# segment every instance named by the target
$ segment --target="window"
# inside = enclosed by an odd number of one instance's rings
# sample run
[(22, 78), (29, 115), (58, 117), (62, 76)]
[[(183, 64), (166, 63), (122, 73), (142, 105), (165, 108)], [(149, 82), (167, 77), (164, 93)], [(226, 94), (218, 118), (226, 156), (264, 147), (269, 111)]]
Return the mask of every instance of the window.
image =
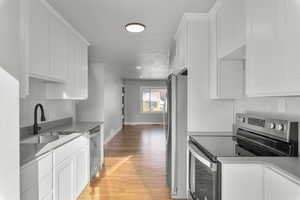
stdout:
[(154, 88), (142, 87), (141, 90), (141, 109), (143, 113), (152, 113), (161, 112), (165, 111), (166, 101), (166, 88)]

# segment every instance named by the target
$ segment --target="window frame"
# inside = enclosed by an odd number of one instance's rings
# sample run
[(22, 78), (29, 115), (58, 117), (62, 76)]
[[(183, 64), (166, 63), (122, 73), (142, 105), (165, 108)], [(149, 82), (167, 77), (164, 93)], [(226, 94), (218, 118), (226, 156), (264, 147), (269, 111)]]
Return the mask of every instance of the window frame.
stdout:
[[(140, 101), (139, 99), (140, 105), (140, 113), (143, 114), (161, 114), (165, 112), (164, 110), (162, 111), (144, 111), (143, 108), (143, 93), (144, 89), (150, 89), (150, 91), (153, 89), (162, 89), (167, 90), (167, 88), (163, 86), (141, 86), (140, 89)], [(151, 93), (150, 96), (151, 98)], [(164, 106), (166, 106), (165, 104)]]

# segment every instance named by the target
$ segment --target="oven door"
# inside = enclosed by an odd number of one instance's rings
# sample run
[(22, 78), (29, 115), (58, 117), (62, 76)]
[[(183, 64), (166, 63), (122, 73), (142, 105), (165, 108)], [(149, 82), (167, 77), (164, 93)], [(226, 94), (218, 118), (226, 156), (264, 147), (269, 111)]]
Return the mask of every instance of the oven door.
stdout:
[(189, 160), (189, 199), (196, 200), (220, 200), (220, 179), (221, 181), (220, 174), (220, 164), (212, 161), (191, 142), (190, 141), (189, 148), (190, 155)]

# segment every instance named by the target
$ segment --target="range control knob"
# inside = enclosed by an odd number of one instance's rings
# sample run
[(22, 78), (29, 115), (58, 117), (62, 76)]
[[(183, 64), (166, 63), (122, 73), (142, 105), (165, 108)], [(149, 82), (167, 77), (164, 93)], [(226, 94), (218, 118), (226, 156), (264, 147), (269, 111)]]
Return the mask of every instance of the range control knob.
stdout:
[(270, 123), (270, 127), (271, 129), (275, 129), (275, 123)]
[(280, 131), (283, 131), (284, 129), (284, 125), (282, 124), (277, 124), (277, 128), (276, 129)]

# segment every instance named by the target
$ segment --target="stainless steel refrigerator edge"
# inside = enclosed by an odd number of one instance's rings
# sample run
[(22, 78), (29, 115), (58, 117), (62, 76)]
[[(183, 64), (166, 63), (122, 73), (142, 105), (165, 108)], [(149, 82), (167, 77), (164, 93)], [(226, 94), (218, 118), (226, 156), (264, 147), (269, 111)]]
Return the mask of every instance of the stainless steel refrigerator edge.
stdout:
[(186, 72), (185, 75), (170, 75), (167, 82), (168, 94), (167, 119), (166, 134), (167, 146), (166, 165), (167, 183), (170, 190), (173, 198), (187, 198), (187, 132), (187, 81)]

